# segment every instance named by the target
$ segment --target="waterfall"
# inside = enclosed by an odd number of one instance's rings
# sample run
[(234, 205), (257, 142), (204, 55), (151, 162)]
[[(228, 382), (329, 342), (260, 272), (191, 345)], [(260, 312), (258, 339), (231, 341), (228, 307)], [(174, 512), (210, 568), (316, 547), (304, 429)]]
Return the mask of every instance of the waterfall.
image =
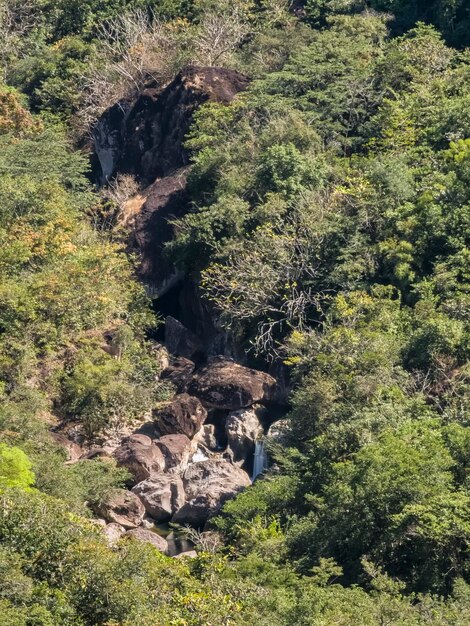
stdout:
[(268, 464), (267, 454), (266, 452), (264, 440), (260, 439), (255, 442), (255, 447), (252, 478), (252, 481), (254, 481), (258, 475), (262, 474), (267, 468)]
[(190, 465), (196, 463), (203, 461), (205, 461), (209, 459), (209, 457), (205, 455), (205, 453), (199, 448), (198, 447), (196, 451), (193, 455), (189, 463)]

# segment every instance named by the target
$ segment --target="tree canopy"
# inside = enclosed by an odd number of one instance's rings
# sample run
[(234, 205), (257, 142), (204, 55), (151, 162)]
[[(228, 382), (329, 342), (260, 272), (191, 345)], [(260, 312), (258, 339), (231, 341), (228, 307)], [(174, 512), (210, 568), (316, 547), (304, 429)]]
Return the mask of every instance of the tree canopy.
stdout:
[[(0, 0), (0, 616), (5, 626), (273, 626), (382, 626), (466, 626), (470, 620), (469, 260), (470, 202), (470, 10), (465, 0), (312, 0), (290, 3), (279, 0), (82, 0)], [(159, 380), (160, 365), (151, 344), (160, 322), (137, 275), (131, 234), (122, 221), (120, 201), (143, 191), (138, 180), (113, 180), (105, 192), (92, 185), (90, 173), (90, 142), (97, 119), (113, 103), (124, 105), (149, 85), (160, 90), (187, 64), (220, 66), (242, 71), (250, 85), (228, 105), (208, 102), (196, 111), (184, 144), (189, 155), (187, 213), (173, 221), (175, 235), (163, 252), (182, 275), (191, 275), (223, 329), (250, 366), (281, 371), (291, 391), (281, 437), (267, 442), (271, 468), (223, 508), (210, 526), (223, 540), (218, 550), (202, 549), (194, 560), (173, 559), (127, 537), (109, 547), (91, 509), (128, 482), (130, 476), (110, 458), (83, 458), (71, 464), (51, 433), (60, 424), (72, 425), (89, 444), (133, 426), (174, 393), (171, 384)]]

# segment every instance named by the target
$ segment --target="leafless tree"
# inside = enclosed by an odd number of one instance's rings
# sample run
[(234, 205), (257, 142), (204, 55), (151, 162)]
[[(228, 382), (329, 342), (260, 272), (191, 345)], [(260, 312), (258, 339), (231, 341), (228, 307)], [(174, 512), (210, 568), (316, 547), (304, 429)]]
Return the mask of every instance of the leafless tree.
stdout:
[(4, 81), (7, 77), (10, 63), (12, 58), (19, 55), (25, 46), (25, 42), (26, 37), (40, 22), (40, 14), (38, 10), (37, 3), (32, 0), (0, 0), (0, 70)]
[(81, 80), (79, 87), (83, 95), (83, 104), (78, 114), (79, 130), (89, 129), (104, 110), (110, 105), (136, 93), (150, 80), (162, 85), (169, 81), (184, 65), (191, 63), (205, 65), (230, 64), (231, 55), (240, 45), (249, 31), (248, 20), (240, 9), (228, 7), (218, 12), (206, 10), (197, 25), (186, 21), (164, 22), (145, 10), (135, 10), (104, 22), (97, 32), (95, 60), (90, 63), (88, 70)]
[(276, 338), (285, 329), (303, 330), (314, 310), (319, 310), (327, 288), (321, 284), (324, 271), (321, 260), (323, 256), (322, 249), (329, 243), (331, 223), (328, 219), (329, 206), (328, 198), (313, 192), (307, 192), (299, 200), (296, 207), (276, 225), (270, 224), (259, 227), (244, 245), (229, 256), (225, 263), (213, 264), (203, 275), (203, 287), (208, 298), (215, 303), (221, 314), (222, 323), (232, 330), (245, 327), (257, 327), (252, 345), (255, 353), (273, 357), (279, 356)]
[(109, 183), (101, 189), (99, 195), (103, 201), (95, 204), (89, 211), (88, 216), (94, 230), (101, 232), (112, 233), (113, 237), (118, 238), (126, 229), (127, 225), (125, 217), (126, 215), (126, 209), (129, 210), (129, 204), (133, 204), (133, 199), (136, 199), (136, 204), (142, 203), (139, 196), (140, 186), (134, 176), (127, 174), (121, 174), (107, 182)]
[(135, 177), (129, 174), (119, 174), (116, 178), (109, 181), (107, 186), (103, 188), (101, 193), (104, 198), (110, 200), (121, 210), (127, 202), (139, 192), (140, 187)]
[(220, 65), (228, 60), (233, 53), (240, 45), (250, 31), (249, 23), (239, 7), (235, 6), (229, 11), (219, 13), (215, 13), (211, 11), (204, 11), (195, 42), (195, 62), (210, 66)]
[(186, 525), (184, 529), (184, 533), (188, 540), (192, 542), (199, 551), (214, 554), (219, 550), (222, 544), (221, 538), (218, 533), (209, 531), (203, 532)]
[(102, 112), (108, 108), (110, 104), (116, 102), (137, 92), (151, 79), (162, 85), (169, 80), (184, 62), (190, 59), (186, 56), (184, 45), (179, 45), (184, 35), (179, 28), (172, 28), (141, 9), (117, 17), (102, 24), (97, 33), (97, 49), (96, 60), (91, 64), (87, 73), (82, 77), (80, 87), (84, 95), (83, 104), (78, 115), (84, 128), (90, 128)]

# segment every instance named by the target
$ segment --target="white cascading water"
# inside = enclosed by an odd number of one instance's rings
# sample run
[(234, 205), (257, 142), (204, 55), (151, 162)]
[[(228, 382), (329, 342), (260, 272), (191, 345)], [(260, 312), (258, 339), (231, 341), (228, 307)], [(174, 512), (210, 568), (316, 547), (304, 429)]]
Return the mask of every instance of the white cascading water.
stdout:
[(267, 469), (268, 465), (267, 452), (266, 452), (264, 440), (261, 439), (256, 441), (255, 446), (254, 459), (253, 466), (252, 479), (252, 483), (256, 478), (257, 476), (261, 474)]
[(203, 451), (202, 451), (199, 447), (190, 460), (189, 465), (199, 462), (209, 460), (209, 457), (205, 455)]

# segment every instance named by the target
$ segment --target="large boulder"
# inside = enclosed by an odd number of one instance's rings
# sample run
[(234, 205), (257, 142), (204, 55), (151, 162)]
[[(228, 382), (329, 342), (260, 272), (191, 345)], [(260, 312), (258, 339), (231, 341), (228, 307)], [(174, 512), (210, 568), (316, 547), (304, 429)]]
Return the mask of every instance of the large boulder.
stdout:
[(280, 445), (284, 445), (287, 439), (289, 433), (290, 425), (290, 421), (286, 419), (282, 419), (272, 423), (267, 432), (266, 439), (269, 442), (275, 443)]
[(202, 527), (208, 519), (216, 514), (227, 500), (233, 497), (243, 489), (251, 484), (248, 474), (240, 468), (222, 459), (211, 459), (190, 465), (183, 475), (183, 481), (187, 499), (186, 503), (177, 511), (172, 520), (174, 523), (189, 524), (196, 527)]
[(109, 522), (118, 524), (126, 529), (132, 529), (138, 527), (142, 522), (145, 512), (144, 506), (138, 497), (130, 491), (122, 490), (116, 490), (111, 494), (102, 502), (95, 506), (95, 512)]
[(135, 99), (118, 102), (105, 112), (94, 127), (94, 139), (95, 153), (93, 161), (95, 179), (102, 185), (118, 174), (132, 174), (146, 187), (124, 207), (122, 218), (127, 225), (132, 227), (135, 247), (139, 250), (141, 261), (140, 274), (152, 291), (152, 297), (158, 297), (165, 293), (181, 279), (183, 273), (172, 264), (164, 252), (166, 243), (174, 237), (173, 220), (186, 214), (190, 208), (190, 199), (186, 186), (189, 167), (189, 155), (184, 142), (196, 109), (207, 101), (229, 104), (237, 94), (248, 86), (248, 78), (234, 70), (214, 67), (185, 67), (164, 89), (154, 84), (147, 85)]
[(171, 356), (169, 363), (166, 368), (162, 371), (161, 376), (162, 380), (167, 380), (177, 387), (178, 392), (183, 393), (186, 389), (192, 377), (192, 375), (195, 369), (195, 363), (187, 358)]
[(145, 446), (149, 446), (152, 444), (152, 440), (149, 436), (144, 433), (136, 432), (126, 436), (121, 439), (121, 445), (134, 444)]
[(85, 452), (81, 455), (80, 459), (92, 460), (100, 458), (111, 458), (111, 453), (110, 449), (103, 447), (97, 446), (93, 446), (92, 448)]
[(189, 459), (193, 452), (193, 446), (189, 438), (183, 434), (175, 434), (173, 435), (165, 435), (156, 441), (156, 445), (159, 447), (165, 458), (166, 469), (172, 473), (185, 470), (188, 464)]
[(212, 362), (195, 375), (187, 392), (198, 397), (206, 407), (219, 409), (236, 410), (251, 406), (256, 403), (268, 402), (274, 395), (276, 388), (276, 380), (266, 373), (242, 366), (232, 361), (221, 359)]
[(156, 422), (156, 427), (162, 435), (177, 434), (182, 434), (191, 439), (201, 428), (207, 416), (207, 412), (198, 398), (189, 395), (185, 393), (175, 397), (172, 402), (160, 409), (154, 411), (153, 415)]
[(198, 556), (197, 552), (194, 550), (190, 550), (188, 551), (182, 552), (173, 556), (173, 558), (178, 559), (190, 559), (197, 558)]
[(114, 546), (119, 540), (126, 531), (121, 525), (115, 523), (111, 523), (106, 525), (103, 529), (104, 534), (107, 542), (109, 546)]
[(225, 427), (228, 445), (227, 450), (233, 463), (243, 463), (254, 454), (256, 441), (264, 434), (264, 431), (259, 418), (262, 408), (253, 408), (241, 409), (232, 413), (226, 418)]
[(204, 424), (200, 431), (196, 435), (192, 441), (199, 447), (200, 446), (209, 451), (217, 451), (219, 448), (216, 435), (216, 428), (214, 424)]
[(168, 545), (166, 540), (155, 532), (154, 531), (142, 528), (138, 528), (126, 532), (126, 536), (128, 536), (145, 543), (149, 543), (162, 553), (166, 554), (168, 550)]
[(120, 447), (114, 451), (114, 456), (118, 465), (127, 468), (133, 477), (133, 484), (138, 483), (146, 479), (151, 475), (162, 471), (165, 467), (165, 459), (161, 451), (152, 441), (149, 437), (141, 434), (135, 434), (124, 439)]
[(172, 516), (185, 502), (185, 494), (182, 479), (177, 475), (159, 474), (151, 477), (135, 486), (132, 490), (135, 495), (137, 495), (142, 502), (148, 514), (157, 521), (163, 522), (169, 520)]
[(123, 219), (128, 215), (128, 227), (132, 226), (132, 242), (139, 252), (140, 261), (139, 276), (146, 282), (150, 295), (155, 299), (166, 293), (179, 282), (183, 275), (182, 271), (174, 266), (169, 257), (165, 252), (165, 246), (167, 242), (173, 239), (175, 233), (173, 221), (187, 214), (189, 203), (189, 194), (187, 190), (187, 177), (190, 166), (185, 166), (149, 185), (132, 204), (126, 205), (123, 209)]
[(183, 143), (192, 121), (193, 114), (198, 107), (209, 100), (229, 104), (236, 94), (248, 86), (248, 78), (234, 70), (215, 67), (204, 67), (188, 66), (163, 88), (150, 84), (132, 101), (123, 101), (114, 105), (104, 113), (94, 128), (95, 152), (101, 171), (97, 171), (101, 184), (117, 173), (130, 173), (150, 182), (165, 176), (189, 162), (189, 155)]
[(165, 345), (169, 352), (174, 355), (190, 359), (196, 352), (204, 350), (202, 344), (198, 337), (178, 320), (171, 316), (167, 316), (165, 320)]

